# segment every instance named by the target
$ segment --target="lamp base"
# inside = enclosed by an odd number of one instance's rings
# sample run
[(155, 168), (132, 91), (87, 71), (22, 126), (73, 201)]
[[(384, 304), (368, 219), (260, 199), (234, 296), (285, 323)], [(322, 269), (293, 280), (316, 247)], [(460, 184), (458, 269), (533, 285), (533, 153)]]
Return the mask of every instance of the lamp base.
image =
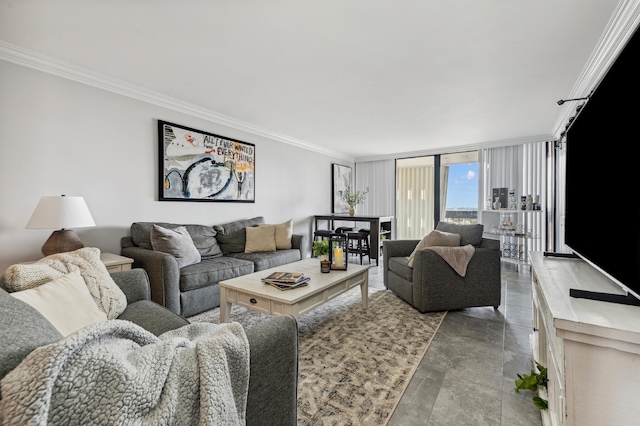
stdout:
[(42, 253), (46, 256), (59, 253), (73, 251), (84, 247), (84, 245), (77, 235), (73, 230), (66, 229), (62, 229), (53, 232), (49, 238), (42, 247)]

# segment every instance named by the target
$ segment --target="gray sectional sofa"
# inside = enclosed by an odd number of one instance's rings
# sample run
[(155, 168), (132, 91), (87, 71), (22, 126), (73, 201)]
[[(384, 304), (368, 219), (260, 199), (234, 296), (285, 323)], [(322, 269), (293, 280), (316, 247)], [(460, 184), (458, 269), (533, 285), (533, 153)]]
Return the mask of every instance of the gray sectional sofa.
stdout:
[[(285, 315), (272, 318), (250, 329), (245, 330), (250, 346), (250, 375), (246, 414), (246, 425), (295, 425), (297, 411), (298, 335), (297, 322), (292, 316)], [(0, 379), (20, 364), (23, 359), (36, 348), (56, 342), (62, 339), (60, 332), (36, 310), (26, 303), (11, 296), (0, 287), (0, 310), (3, 324), (0, 328)], [(187, 320), (150, 300), (150, 290), (148, 276), (143, 269), (134, 269), (128, 271), (113, 273), (112, 277), (125, 294), (127, 299), (127, 308), (117, 319), (129, 320), (157, 335), (188, 324)]]
[[(305, 239), (302, 235), (293, 234), (291, 240), (291, 249), (285, 249), (272, 251), (245, 253), (246, 228), (265, 224), (265, 219), (261, 216), (250, 219), (235, 221), (215, 226), (197, 225), (184, 225), (156, 222), (136, 222), (131, 225), (131, 236), (123, 237), (121, 241), (121, 255), (134, 259), (133, 266), (145, 269), (150, 279), (152, 300), (183, 316), (191, 316), (220, 306), (220, 290), (218, 285), (220, 281), (259, 271), (297, 261), (307, 257)], [(165, 228), (174, 229), (179, 226), (185, 226), (201, 256), (201, 262), (179, 268), (175, 256), (162, 252), (152, 250), (151, 233), (154, 223)]]

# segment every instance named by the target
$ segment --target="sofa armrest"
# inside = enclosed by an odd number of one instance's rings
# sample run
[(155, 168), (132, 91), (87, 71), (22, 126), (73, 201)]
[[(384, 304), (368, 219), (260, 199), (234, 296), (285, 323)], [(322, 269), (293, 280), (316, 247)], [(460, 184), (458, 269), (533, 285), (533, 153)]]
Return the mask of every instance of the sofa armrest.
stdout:
[(127, 303), (130, 304), (142, 300), (149, 300), (151, 299), (149, 278), (144, 269), (137, 268), (135, 269), (112, 273), (111, 276), (114, 281), (126, 295)]
[(131, 246), (127, 247), (123, 245), (121, 251), (121, 255), (134, 259), (133, 268), (143, 268), (146, 272), (149, 279), (151, 291), (151, 299), (155, 302), (163, 306), (177, 314), (181, 314), (179, 281), (180, 277), (180, 271), (175, 257), (169, 254), (157, 251), (145, 249), (140, 247)]
[(297, 249), (299, 250), (301, 255), (300, 259), (305, 259), (307, 256), (307, 249), (306, 238), (304, 235), (298, 234), (293, 234), (291, 239), (292, 245), (292, 249)]
[(266, 426), (273, 425), (296, 425), (297, 419), (297, 389), (298, 367), (298, 327), (296, 319), (289, 315), (282, 315), (270, 319), (245, 331), (250, 345), (250, 376), (246, 415), (246, 424)]
[(499, 250), (500, 248), (500, 241), (496, 239), (482, 238), (481, 242), (479, 246), (481, 248), (491, 249), (495, 250)]
[(405, 257), (410, 255), (421, 240), (400, 239), (402, 240), (383, 240), (383, 258), (400, 257)]
[(383, 283), (387, 287), (389, 270), (389, 260), (393, 257), (406, 257), (410, 255), (421, 240), (415, 240), (401, 239), (399, 240), (382, 240), (383, 248), (382, 262), (383, 264)]

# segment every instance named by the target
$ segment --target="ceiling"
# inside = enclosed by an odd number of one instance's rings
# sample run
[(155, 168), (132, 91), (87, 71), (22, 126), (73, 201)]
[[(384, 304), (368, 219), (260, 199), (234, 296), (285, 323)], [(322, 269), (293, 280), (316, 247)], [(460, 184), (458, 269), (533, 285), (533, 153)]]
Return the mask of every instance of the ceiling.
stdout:
[(0, 59), (10, 60), (31, 55), (31, 63), (53, 62), (58, 73), (89, 76), (85, 81), (106, 81), (112, 86), (165, 99), (215, 121), (294, 144), (359, 159), (433, 151), (447, 152), (506, 141), (541, 140), (553, 137), (562, 109), (556, 103), (557, 99), (582, 96), (575, 86), (623, 0), (549, 0), (527, 1), (499, 0), (417, 0), (407, 1), (359, 0), (339, 1), (125, 0), (97, 1), (75, 0), (0, 1)]

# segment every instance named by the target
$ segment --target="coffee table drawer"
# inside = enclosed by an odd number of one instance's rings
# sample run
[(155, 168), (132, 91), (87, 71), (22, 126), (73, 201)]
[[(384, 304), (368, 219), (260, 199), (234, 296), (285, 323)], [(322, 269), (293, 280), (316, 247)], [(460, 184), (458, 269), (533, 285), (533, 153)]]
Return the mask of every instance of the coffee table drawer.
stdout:
[(237, 304), (266, 314), (270, 314), (270, 300), (252, 295), (247, 294), (239, 292), (237, 294)]

